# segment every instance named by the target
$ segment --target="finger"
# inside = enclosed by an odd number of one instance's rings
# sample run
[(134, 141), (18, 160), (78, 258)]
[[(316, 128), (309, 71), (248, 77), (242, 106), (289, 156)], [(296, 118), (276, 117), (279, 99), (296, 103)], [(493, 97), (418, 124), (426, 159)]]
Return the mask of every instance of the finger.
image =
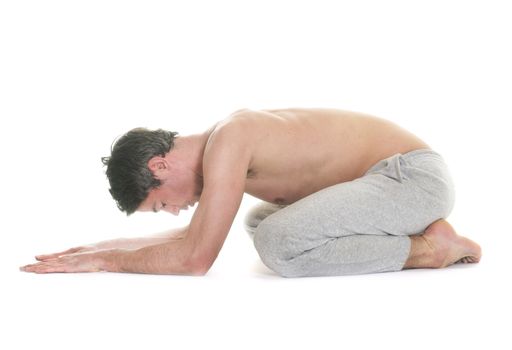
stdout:
[(26, 265), (20, 268), (20, 270), (27, 272), (35, 272), (33, 271), (41, 267), (41, 263), (36, 263), (38, 264), (32, 264)]
[(25, 265), (27, 266), (20, 267), (20, 270), (24, 272), (34, 272), (39, 269), (38, 268), (38, 267), (34, 265)]
[(81, 268), (63, 265), (58, 266), (42, 265), (33, 266), (22, 268), (24, 272), (30, 272), (38, 274), (55, 273), (72, 273), (93, 272), (99, 272), (99, 269), (90, 268), (84, 269), (86, 268)]
[(65, 272), (63, 268), (61, 267), (40, 266), (39, 266), (37, 267), (31, 268), (31, 269), (26, 271), (26, 272), (30, 272), (38, 274), (54, 273)]
[(27, 265), (19, 269), (26, 272), (43, 273), (68, 272), (97, 272), (101, 270), (94, 264), (89, 261), (91, 257), (82, 254), (75, 255), (71, 255), (73, 254), (62, 256), (62, 257), (50, 259), (32, 264)]
[(30, 272), (34, 269), (37, 264), (31, 264), (27, 265), (20, 267), (20, 269), (21, 271)]
[(39, 261), (44, 261), (50, 259), (58, 258), (58, 257), (63, 255), (75, 253), (81, 250), (81, 247), (75, 247), (64, 251), (56, 253), (44, 255), (39, 255), (35, 256), (35, 259)]
[(51, 266), (55, 265), (58, 259), (50, 259), (44, 261), (32, 264), (30, 264), (23, 266), (19, 267), (20, 271), (28, 272), (32, 272), (33, 269), (35, 269), (39, 268), (43, 266)]
[(20, 267), (20, 271), (29, 272), (40, 274), (51, 273), (76, 272), (92, 272), (95, 270), (89, 269), (84, 269), (83, 267), (75, 266), (72, 264), (67, 263), (61, 259), (54, 259), (46, 261), (28, 265)]
[(79, 250), (79, 248), (73, 248), (60, 252), (56, 253), (39, 255), (35, 256), (35, 259), (41, 261), (57, 258), (60, 256), (67, 254), (73, 253)]
[(39, 273), (60, 272), (64, 272), (64, 271), (66, 267), (65, 265), (55, 260), (56, 261), (46, 262), (42, 262), (34, 264), (27, 265), (25, 266), (20, 268), (22, 271), (27, 272)]

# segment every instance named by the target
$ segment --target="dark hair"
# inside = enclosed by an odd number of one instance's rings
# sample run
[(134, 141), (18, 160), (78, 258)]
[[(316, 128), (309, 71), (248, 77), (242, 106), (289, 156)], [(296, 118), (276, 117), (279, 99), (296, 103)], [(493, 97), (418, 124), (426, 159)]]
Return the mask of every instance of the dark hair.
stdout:
[(129, 215), (135, 212), (140, 205), (146, 198), (150, 190), (161, 185), (161, 181), (156, 178), (148, 167), (148, 161), (155, 156), (163, 156), (173, 148), (175, 138), (178, 133), (160, 129), (154, 130), (149, 130), (145, 128), (136, 128), (128, 132), (118, 139), (111, 148), (111, 156), (101, 158), (103, 164), (107, 166), (106, 173), (111, 187), (109, 191), (116, 202), (119, 209), (126, 212)]

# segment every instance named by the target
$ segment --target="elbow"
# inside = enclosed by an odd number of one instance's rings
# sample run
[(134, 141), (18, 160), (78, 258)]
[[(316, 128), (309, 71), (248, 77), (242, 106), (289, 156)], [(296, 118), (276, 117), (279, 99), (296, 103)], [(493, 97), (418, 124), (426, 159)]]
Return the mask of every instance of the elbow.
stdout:
[(206, 275), (212, 266), (217, 257), (218, 252), (214, 252), (209, 249), (200, 249), (198, 246), (190, 244), (189, 240), (186, 240), (188, 247), (186, 256), (188, 257), (186, 264), (187, 269), (191, 275), (202, 276)]
[(190, 275), (197, 276), (203, 276), (207, 274), (214, 262), (209, 260), (211, 259), (199, 258), (193, 258), (191, 255), (190, 258), (187, 263), (187, 270), (189, 271)]
[(198, 268), (194, 270), (193, 269), (192, 275), (195, 276), (205, 276), (209, 270), (209, 268)]
[(189, 266), (190, 275), (195, 276), (202, 276), (206, 275), (209, 270), (211, 266), (211, 264), (206, 264), (198, 262), (194, 263), (190, 263)]

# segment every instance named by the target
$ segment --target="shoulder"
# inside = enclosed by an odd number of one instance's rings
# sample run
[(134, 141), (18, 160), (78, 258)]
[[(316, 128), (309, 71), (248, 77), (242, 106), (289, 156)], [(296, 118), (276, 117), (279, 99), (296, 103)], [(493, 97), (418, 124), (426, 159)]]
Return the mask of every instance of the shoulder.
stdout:
[(212, 167), (221, 169), (224, 165), (236, 163), (249, 165), (251, 159), (253, 142), (251, 135), (251, 125), (254, 121), (249, 117), (252, 111), (247, 109), (237, 111), (226, 118), (218, 122), (211, 131), (205, 146), (203, 158), (203, 171), (211, 170)]
[(256, 110), (244, 108), (236, 111), (215, 124), (210, 133), (205, 150), (205, 157), (209, 152), (216, 151), (221, 151), (225, 149), (230, 149), (232, 154), (242, 157), (252, 156), (264, 136), (271, 130), (276, 127), (276, 120), (281, 120), (281, 118), (266, 110)]
[(212, 129), (208, 140), (208, 144), (213, 144), (221, 142), (229, 143), (233, 146), (242, 147), (246, 146), (247, 148), (251, 144), (255, 129), (261, 121), (262, 112), (249, 109), (242, 109), (236, 111), (220, 121), (216, 123)]

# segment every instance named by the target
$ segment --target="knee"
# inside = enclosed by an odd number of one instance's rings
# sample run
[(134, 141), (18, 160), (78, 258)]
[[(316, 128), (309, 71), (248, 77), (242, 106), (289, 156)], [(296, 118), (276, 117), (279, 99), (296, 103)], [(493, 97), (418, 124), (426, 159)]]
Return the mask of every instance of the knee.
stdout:
[(262, 221), (255, 231), (254, 238), (254, 245), (262, 261), (267, 267), (275, 272), (282, 277), (299, 277), (303, 275), (296, 268), (293, 263), (293, 256), (289, 248), (292, 243), (290, 236), (286, 234), (286, 231), (279, 227), (281, 226), (269, 217), (266, 220)]
[(453, 182), (449, 181), (448, 184), (446, 205), (445, 218), (449, 216), (449, 215), (452, 211), (454, 207), (455, 201), (455, 188)]
[(278, 205), (266, 202), (261, 202), (250, 209), (245, 216), (244, 221), (244, 226), (245, 230), (253, 240), (257, 228), (262, 221), (277, 211), (281, 209), (286, 206)]
[(256, 229), (261, 221), (260, 216), (260, 212), (257, 207), (252, 207), (245, 216), (244, 221), (244, 226), (245, 230), (253, 240), (255, 233)]
[(437, 191), (439, 198), (439, 204), (437, 207), (437, 213), (440, 218), (447, 218), (453, 210), (455, 202), (455, 190), (454, 185), (450, 178), (446, 178), (438, 189)]
[(439, 203), (438, 208), (438, 213), (441, 218), (445, 218), (449, 216), (452, 211), (454, 207), (455, 201), (455, 187), (453, 179), (450, 171), (446, 165), (441, 168), (439, 174), (431, 182), (431, 186), (434, 186), (430, 190), (438, 195)]

